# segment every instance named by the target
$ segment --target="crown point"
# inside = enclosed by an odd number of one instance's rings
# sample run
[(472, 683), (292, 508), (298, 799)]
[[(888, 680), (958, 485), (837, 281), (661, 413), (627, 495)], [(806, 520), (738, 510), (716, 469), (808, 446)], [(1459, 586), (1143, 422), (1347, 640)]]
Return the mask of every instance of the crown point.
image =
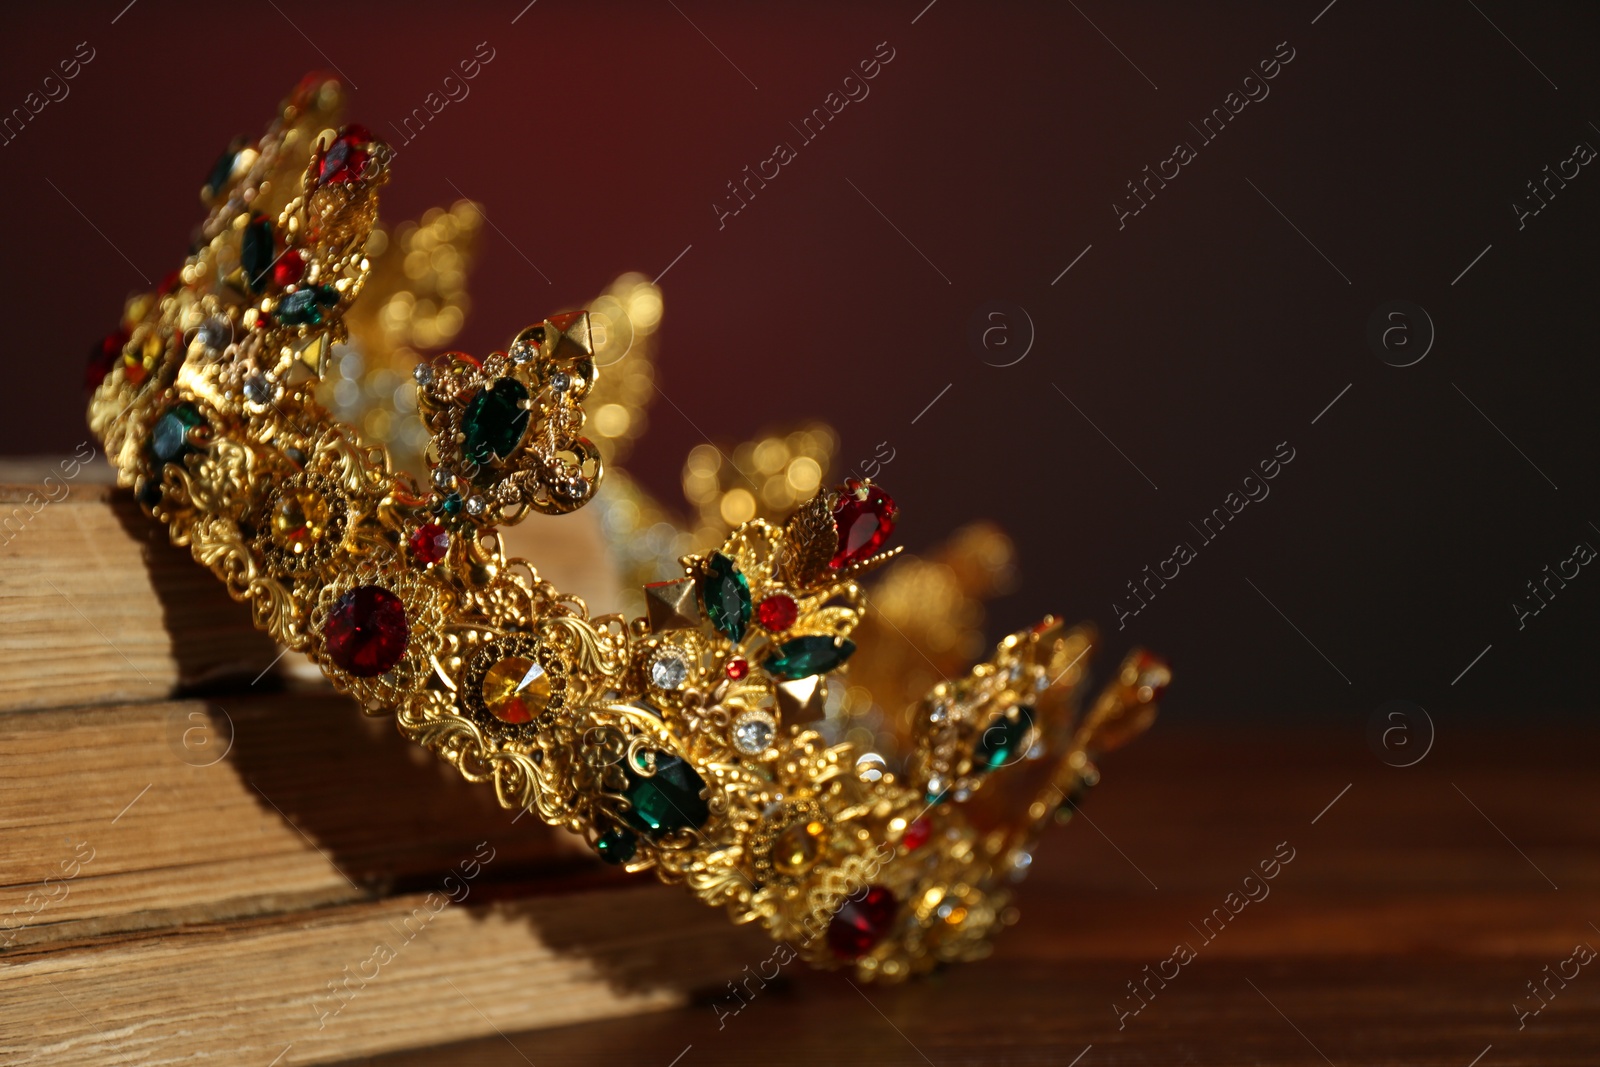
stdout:
[(820, 676), (807, 677), (778, 683), (776, 694), (779, 710), (785, 723), (797, 725), (820, 721), (825, 717), (824, 694)]
[(833, 508), (833, 517), (838, 533), (838, 547), (829, 565), (837, 571), (866, 559), (877, 552), (892, 533), (898, 519), (898, 509), (889, 493), (867, 480), (849, 479), (838, 491), (838, 497)]
[(647, 584), (644, 588), (650, 630), (655, 633), (674, 630), (699, 628), (702, 618), (694, 578), (684, 578), (675, 580)]

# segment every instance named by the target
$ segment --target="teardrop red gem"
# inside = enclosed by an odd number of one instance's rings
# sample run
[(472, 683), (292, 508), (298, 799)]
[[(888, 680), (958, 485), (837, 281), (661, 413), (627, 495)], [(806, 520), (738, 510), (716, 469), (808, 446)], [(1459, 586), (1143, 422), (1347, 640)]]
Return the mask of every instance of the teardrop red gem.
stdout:
[(838, 491), (838, 498), (834, 506), (833, 515), (838, 535), (838, 548), (829, 565), (835, 569), (841, 569), (870, 557), (878, 551), (893, 531), (898, 517), (898, 510), (893, 500), (882, 487), (851, 478)]

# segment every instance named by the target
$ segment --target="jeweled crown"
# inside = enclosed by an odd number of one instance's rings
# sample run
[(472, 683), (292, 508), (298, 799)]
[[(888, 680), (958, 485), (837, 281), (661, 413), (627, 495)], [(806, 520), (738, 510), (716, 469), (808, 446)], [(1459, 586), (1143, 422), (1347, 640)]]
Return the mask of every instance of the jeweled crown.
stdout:
[[(1169, 674), (1160, 660), (1135, 650), (1092, 705), (1083, 706), (1092, 630), (1047, 619), (1002, 641), (988, 660), (902, 707), (892, 671), (853, 662), (870, 606), (865, 577), (892, 561), (898, 509), (883, 487), (862, 476), (816, 492), (784, 521), (744, 520), (709, 550), (682, 556), (677, 575), (645, 585), (644, 617), (596, 616), (507, 552), (497, 528), (534, 513), (568, 513), (593, 499), (603, 476), (602, 449), (584, 435), (585, 401), (598, 386), (597, 333), (586, 311), (552, 315), (482, 360), (454, 352), (417, 363), (415, 405), (426, 431), (424, 483), (394, 468), (384, 447), (328, 414), (314, 397), (327, 367), (350, 352), (348, 312), (395, 243), (376, 226), (378, 189), (389, 179), (391, 152), (359, 126), (336, 126), (339, 85), (315, 76), (302, 82), (260, 141), (236, 141), (215, 165), (202, 191), (210, 211), (183, 266), (154, 293), (135, 297), (91, 365), (90, 423), (142, 505), (243, 601), (277, 642), (311, 656), (333, 684), (475, 779), (492, 783), (500, 800), (582, 835), (605, 862), (656, 873), (788, 943), (811, 962), (890, 980), (985, 953), (995, 932), (1015, 919), (1008, 885), (1026, 870), (1035, 839), (1052, 817), (1068, 818), (1097, 775), (1096, 758), (1148, 727)], [(887, 685), (876, 697), (844, 681), (862, 676)]]

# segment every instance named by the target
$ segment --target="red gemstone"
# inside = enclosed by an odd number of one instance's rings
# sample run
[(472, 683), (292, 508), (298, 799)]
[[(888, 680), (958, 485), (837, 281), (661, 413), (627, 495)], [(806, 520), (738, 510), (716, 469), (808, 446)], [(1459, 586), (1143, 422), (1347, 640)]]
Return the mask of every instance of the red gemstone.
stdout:
[(838, 498), (832, 511), (838, 535), (838, 549), (830, 564), (833, 569), (841, 569), (870, 557), (878, 550), (893, 531), (899, 511), (891, 498), (880, 486), (850, 478), (838, 491)]
[(410, 537), (409, 544), (413, 556), (420, 562), (426, 564), (435, 564), (445, 558), (450, 544), (450, 536), (447, 530), (437, 523), (427, 523), (417, 528)]
[(398, 596), (383, 587), (369, 585), (355, 588), (342, 596), (331, 611), (322, 630), (328, 656), (338, 666), (356, 677), (375, 677), (391, 669), (403, 658), (409, 639), (409, 628), (404, 607)]
[(871, 886), (861, 897), (847, 899), (832, 918), (826, 932), (827, 944), (837, 957), (846, 960), (855, 960), (866, 954), (887, 935), (898, 910), (893, 892), (881, 886)]
[(91, 353), (85, 372), (85, 388), (95, 389), (122, 358), (124, 347), (129, 339), (128, 332), (118, 330), (106, 335)]
[(273, 278), (275, 285), (279, 288), (284, 288), (301, 280), (305, 271), (305, 265), (303, 259), (298, 251), (291, 249), (283, 253), (273, 266)]
[(732, 680), (737, 681), (746, 677), (749, 671), (749, 664), (745, 659), (736, 657), (728, 661), (725, 667), (726, 675)]
[(370, 160), (370, 153), (366, 147), (372, 140), (370, 133), (363, 127), (356, 125), (345, 126), (341, 133), (329, 146), (324, 155), (319, 170), (319, 180), (320, 184), (343, 183), (361, 179)]
[(930, 820), (925, 815), (915, 819), (906, 829), (901, 839), (901, 846), (908, 852), (917, 850), (925, 844), (931, 836), (933, 828)]
[(796, 622), (798, 610), (795, 601), (787, 594), (776, 594), (763, 599), (757, 609), (757, 619), (762, 627), (772, 633), (781, 633), (788, 630)]

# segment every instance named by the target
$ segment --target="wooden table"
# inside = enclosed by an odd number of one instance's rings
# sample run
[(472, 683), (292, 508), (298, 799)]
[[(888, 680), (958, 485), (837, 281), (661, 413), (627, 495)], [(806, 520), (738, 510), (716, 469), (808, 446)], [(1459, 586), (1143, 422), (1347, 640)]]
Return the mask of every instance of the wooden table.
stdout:
[[(1428, 756), (1411, 768), (1388, 767), (1368, 747), (1364, 714), (1313, 728), (1268, 723), (1220, 728), (1168, 721), (1108, 763), (1106, 778), (1074, 825), (1051, 832), (1019, 896), (1024, 918), (991, 959), (908, 985), (856, 987), (839, 974), (792, 973), (757, 995), (735, 1016), (728, 990), (709, 990), (697, 1007), (375, 1058), (382, 1067), (642, 1064), (685, 1067), (762, 1063), (909, 1065), (1032, 1064), (1225, 1064), (1590, 1065), (1600, 1062), (1600, 962), (1567, 964), (1578, 944), (1600, 947), (1600, 731), (1590, 722), (1550, 718), (1535, 732), (1503, 722), (1442, 723)], [(1232, 892), (1241, 909), (1207, 941), (1197, 928)], [(1294, 852), (1272, 881), (1244, 881), (1264, 859)], [(1118, 1010), (1137, 1006), (1126, 984), (1149, 981), (1146, 1007), (1119, 1020)], [(1547, 1006), (1519, 1021), (1517, 1011), (1538, 1008), (1528, 983), (1548, 983)], [(1196, 949), (1186, 965), (1166, 963), (1180, 941)], [(1562, 987), (1554, 971), (1579, 972)], [(1162, 988), (1155, 971), (1176, 975)]]

